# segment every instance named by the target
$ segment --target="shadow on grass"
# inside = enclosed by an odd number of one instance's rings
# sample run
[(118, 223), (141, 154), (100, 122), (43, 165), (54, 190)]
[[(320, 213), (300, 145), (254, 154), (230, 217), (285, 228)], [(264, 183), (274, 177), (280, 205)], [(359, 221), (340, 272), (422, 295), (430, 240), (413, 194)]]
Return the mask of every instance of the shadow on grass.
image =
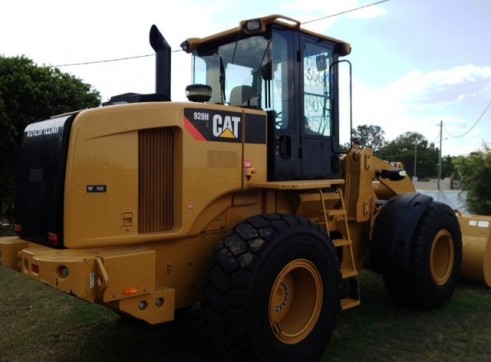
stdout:
[(115, 316), (114, 320), (95, 324), (89, 327), (81, 325), (79, 326), (85, 331), (75, 332), (73, 336), (78, 339), (73, 345), (73, 349), (64, 353), (60, 361), (85, 361), (89, 360), (102, 361), (196, 361), (204, 362), (217, 361), (217, 357), (205, 339), (198, 324), (198, 318), (195, 312), (189, 312), (173, 322), (161, 325), (154, 326), (124, 317)]
[(0, 267), (0, 361), (20, 361), (24, 362), (39, 361), (171, 361), (216, 361), (217, 358), (202, 334), (197, 312), (180, 313), (177, 320), (169, 323), (155, 326), (126, 317), (121, 316), (102, 306), (87, 303), (26, 278), (16, 272)]

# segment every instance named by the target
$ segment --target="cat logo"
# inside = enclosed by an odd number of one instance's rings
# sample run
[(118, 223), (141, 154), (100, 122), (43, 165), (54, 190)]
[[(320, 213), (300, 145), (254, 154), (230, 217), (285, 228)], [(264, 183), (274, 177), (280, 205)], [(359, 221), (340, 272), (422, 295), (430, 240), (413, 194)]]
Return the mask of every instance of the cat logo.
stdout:
[(235, 116), (226, 115), (222, 116), (221, 114), (215, 114), (213, 117), (213, 134), (215, 137), (233, 139), (237, 139), (239, 136), (239, 128), (241, 117)]
[[(243, 125), (244, 116), (242, 113), (207, 109), (185, 108), (184, 113), (184, 127), (195, 140), (200, 141), (225, 142), (230, 143), (241, 143), (243, 140), (243, 129), (247, 122)], [(254, 137), (259, 131), (252, 131), (252, 127), (260, 129), (257, 124), (263, 124), (256, 120), (256, 124), (251, 122), (251, 130), (249, 134), (252, 140), (256, 139)]]

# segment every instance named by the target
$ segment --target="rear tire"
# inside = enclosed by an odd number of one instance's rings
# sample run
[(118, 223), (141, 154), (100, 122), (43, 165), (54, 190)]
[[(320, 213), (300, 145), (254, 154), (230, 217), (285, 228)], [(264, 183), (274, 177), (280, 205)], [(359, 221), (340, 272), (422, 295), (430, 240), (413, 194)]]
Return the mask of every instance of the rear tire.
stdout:
[(324, 350), (331, 337), (340, 308), (339, 285), (340, 276), (338, 260), (332, 243), (320, 228), (306, 219), (284, 215), (273, 214), (252, 217), (237, 226), (224, 239), (216, 251), (214, 259), (210, 267), (204, 292), (204, 329), (206, 334), (227, 360), (305, 361), (315, 360)]
[(441, 306), (451, 298), (458, 281), (462, 255), (462, 245), (460, 228), (454, 212), (450, 207), (442, 203), (432, 201), (424, 212), (413, 237), (411, 245), (408, 269), (397, 269), (387, 270), (383, 275), (386, 288), (395, 301), (406, 306), (425, 309), (430, 309)]

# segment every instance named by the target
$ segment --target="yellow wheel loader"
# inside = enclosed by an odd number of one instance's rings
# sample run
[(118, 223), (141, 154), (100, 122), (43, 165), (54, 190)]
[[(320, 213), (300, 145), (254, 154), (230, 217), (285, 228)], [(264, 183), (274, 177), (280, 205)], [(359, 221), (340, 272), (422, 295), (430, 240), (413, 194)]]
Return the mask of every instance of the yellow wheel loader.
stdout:
[(182, 49), (192, 55), (193, 84), (185, 89), (189, 101), (172, 103), (170, 91), (170, 48), (156, 27), (152, 27), (149, 40), (156, 53), (156, 94), (128, 93), (116, 96), (103, 106), (62, 115), (27, 126), (24, 133), (16, 187), (16, 237), (0, 238), (0, 261), (3, 266), (89, 302), (103, 305), (151, 324), (173, 321), (177, 310), (199, 307), (205, 332), (226, 360), (315, 361), (331, 338), (339, 312), (360, 305), (359, 270), (367, 264), (382, 274), (388, 291), (396, 302), (412, 307), (432, 309), (449, 301), (459, 278), (491, 286), (490, 217), (465, 215), (416, 191), (401, 165), (388, 163), (375, 157), (370, 149), (355, 145), (343, 152), (340, 139), (343, 126), (351, 130), (350, 118), (341, 122), (340, 98), (349, 98), (351, 64), (343, 59), (352, 50), (348, 43), (303, 29), (299, 21), (278, 15), (243, 21), (238, 27), (204, 38), (190, 38), (182, 43)]

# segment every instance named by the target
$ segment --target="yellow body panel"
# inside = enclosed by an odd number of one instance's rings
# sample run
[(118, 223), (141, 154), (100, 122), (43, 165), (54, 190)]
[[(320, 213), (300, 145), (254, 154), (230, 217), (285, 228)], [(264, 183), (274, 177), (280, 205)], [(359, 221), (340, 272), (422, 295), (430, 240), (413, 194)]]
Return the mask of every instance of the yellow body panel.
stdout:
[[(211, 215), (209, 210), (213, 203), (221, 197), (242, 190), (247, 179), (264, 181), (266, 177), (266, 144), (252, 144), (245, 147), (242, 143), (210, 142), (198, 141), (185, 129), (183, 108), (216, 109), (213, 105), (186, 103), (149, 103), (127, 106), (118, 106), (81, 112), (73, 123), (67, 165), (65, 196), (65, 245), (70, 248), (107, 246), (139, 243), (184, 237), (190, 234), (194, 224), (206, 211), (205, 225), (224, 210), (216, 210), (216, 215)], [(172, 229), (163, 234), (150, 234), (142, 235), (138, 233), (139, 216), (138, 211), (138, 132), (145, 129), (164, 128), (172, 128), (174, 135), (174, 196), (173, 200), (174, 222)], [(87, 186), (103, 186), (107, 192), (87, 193)], [(244, 174), (244, 160), (252, 164), (253, 173), (246, 178)], [(246, 112), (265, 116), (264, 112), (250, 110)], [(230, 111), (243, 112), (240, 108), (229, 107)]]
[[(67, 160), (64, 213), (64, 244), (66, 249), (58, 250), (27, 242), (17, 238), (4, 238), (0, 240), (1, 261), (3, 265), (23, 272), (27, 276), (85, 300), (104, 304), (152, 323), (158, 323), (173, 319), (174, 309), (187, 307), (198, 300), (204, 275), (216, 244), (230, 228), (248, 216), (261, 213), (265, 209), (276, 211), (277, 202), (267, 197), (257, 188), (251, 186), (252, 182), (266, 182), (266, 115), (262, 111), (203, 104), (162, 102), (114, 106), (83, 111), (76, 116), (72, 125)], [(166, 210), (172, 212), (172, 224), (168, 229), (155, 232), (141, 231), (139, 224), (146, 222), (140, 214), (139, 195), (142, 177), (153, 178), (153, 173), (142, 176), (139, 155), (142, 151), (140, 132), (155, 129), (169, 129), (172, 136), (171, 184), (173, 197)], [(242, 136), (237, 142), (201, 140), (196, 137), (186, 124), (185, 109), (217, 110), (242, 114), (240, 124)], [(245, 114), (263, 117), (264, 143), (245, 143)]]

